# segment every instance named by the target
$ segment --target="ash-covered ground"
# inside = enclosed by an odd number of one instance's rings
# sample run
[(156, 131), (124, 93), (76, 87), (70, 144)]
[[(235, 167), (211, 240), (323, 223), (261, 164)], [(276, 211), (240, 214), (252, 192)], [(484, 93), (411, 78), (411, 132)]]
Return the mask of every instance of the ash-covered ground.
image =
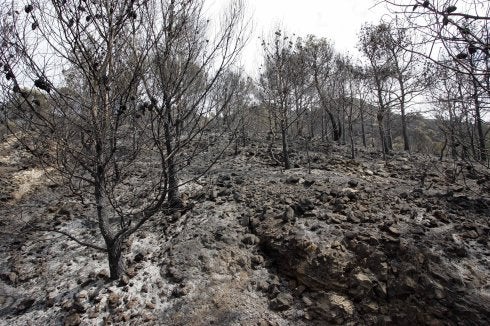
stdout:
[[(0, 148), (0, 324), (9, 325), (490, 325), (490, 192), (489, 171), (476, 165), (398, 153), (383, 161), (375, 151), (360, 151), (356, 160), (347, 159), (349, 148), (335, 147), (331, 150), (312, 143), (309, 155), (299, 150), (291, 151), (295, 168), (285, 171), (268, 157), (267, 146), (249, 145), (236, 154), (231, 150), (204, 176), (182, 187), (181, 192), (187, 210), (167, 216), (162, 212), (130, 239), (124, 255), (128, 269), (121, 281), (109, 281), (106, 258), (103, 254), (79, 245), (60, 234), (30, 231), (38, 222), (83, 237), (99, 235), (92, 206), (81, 203), (63, 187), (45, 178), (42, 170), (11, 141), (5, 141)], [(188, 174), (199, 173), (206, 160), (205, 152)]]

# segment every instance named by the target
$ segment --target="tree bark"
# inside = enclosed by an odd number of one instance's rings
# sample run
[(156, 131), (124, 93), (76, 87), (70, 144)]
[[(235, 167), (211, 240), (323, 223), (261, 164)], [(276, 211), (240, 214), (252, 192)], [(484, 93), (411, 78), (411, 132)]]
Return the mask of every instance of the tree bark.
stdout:
[(125, 271), (125, 267), (122, 258), (122, 235), (117, 238), (109, 242), (106, 242), (108, 257), (109, 266), (110, 272), (110, 279), (115, 280), (119, 279)]
[(478, 95), (478, 86), (477, 81), (473, 77), (473, 86), (474, 90), (473, 97), (475, 109), (475, 124), (476, 130), (478, 137), (478, 159), (483, 162), (485, 162), (487, 158), (485, 144), (485, 138), (483, 130), (483, 126), (481, 114), (481, 107)]
[(352, 107), (350, 110), (350, 113), (348, 117), (349, 133), (350, 142), (351, 148), (351, 159), (354, 160), (355, 158), (355, 145), (353, 133), (352, 113)]
[(103, 185), (103, 181), (104, 175), (103, 170), (103, 166), (99, 165), (96, 170), (95, 187), (94, 191), (99, 228), (106, 244), (106, 249), (110, 272), (110, 279), (114, 280), (119, 279), (124, 271), (124, 266), (121, 259), (122, 247), (122, 243), (124, 239), (122, 234), (116, 237), (113, 230), (111, 228), (109, 222), (109, 218), (107, 214), (108, 200)]
[(363, 147), (366, 148), (367, 148), (366, 136), (365, 129), (364, 111), (364, 109), (361, 105), (360, 109), (360, 113), (361, 127), (362, 139)]
[(282, 140), (283, 154), (284, 168), (286, 169), (290, 169), (291, 165), (290, 167), (289, 149), (287, 135), (287, 129), (284, 121), (281, 121), (281, 132)]
[(382, 89), (381, 85), (381, 81), (378, 76), (375, 76), (376, 87), (377, 89), (378, 104), (379, 106), (377, 114), (378, 127), (380, 138), (383, 157), (384, 161), (386, 159), (386, 155), (389, 151), (388, 145), (386, 141), (386, 137), (384, 129), (384, 121), (383, 123), (385, 112), (385, 105), (383, 99)]
[(408, 134), (406, 117), (405, 106), (405, 95), (403, 89), (402, 90), (400, 105), (401, 116), (402, 130), (402, 134), (404, 142), (404, 150), (408, 152), (410, 152), (410, 146)]
[(170, 208), (180, 208), (182, 205), (179, 194), (177, 173), (176, 169), (175, 158), (173, 154), (174, 149), (173, 142), (174, 135), (173, 137), (171, 130), (171, 108), (169, 104), (165, 104), (165, 115), (166, 113), (164, 125), (165, 143), (166, 151), (170, 154), (166, 162), (167, 166), (168, 190), (168, 195), (167, 200)]
[(383, 120), (384, 114), (381, 112), (380, 111), (377, 115), (378, 127), (380, 137), (382, 153), (383, 155), (383, 159), (386, 159), (386, 155), (389, 151), (389, 149), (386, 141), (386, 137), (383, 124)]
[(391, 109), (387, 109), (386, 112), (386, 124), (385, 139), (385, 143), (388, 150), (387, 152), (393, 150), (392, 131), (392, 127), (391, 129), (392, 123)]
[(337, 122), (334, 115), (330, 112), (331, 111), (326, 109), (326, 111), (328, 115), (332, 125), (332, 131), (333, 141), (339, 141), (341, 137), (341, 128), (340, 123), (337, 123)]

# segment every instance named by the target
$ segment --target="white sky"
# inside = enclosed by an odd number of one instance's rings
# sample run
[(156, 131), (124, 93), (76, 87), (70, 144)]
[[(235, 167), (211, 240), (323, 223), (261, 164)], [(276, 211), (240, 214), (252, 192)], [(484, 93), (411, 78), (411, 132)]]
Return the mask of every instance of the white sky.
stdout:
[(348, 52), (356, 56), (357, 35), (363, 22), (378, 22), (385, 12), (384, 6), (374, 6), (376, 0), (248, 0), (244, 0), (248, 11), (252, 18), (254, 30), (248, 45), (243, 54), (243, 62), (248, 73), (253, 75), (261, 62), (261, 53), (259, 36), (267, 36), (279, 26), (289, 34), (293, 33), (299, 36), (305, 36), (311, 34), (332, 40), (337, 50), (343, 52)]

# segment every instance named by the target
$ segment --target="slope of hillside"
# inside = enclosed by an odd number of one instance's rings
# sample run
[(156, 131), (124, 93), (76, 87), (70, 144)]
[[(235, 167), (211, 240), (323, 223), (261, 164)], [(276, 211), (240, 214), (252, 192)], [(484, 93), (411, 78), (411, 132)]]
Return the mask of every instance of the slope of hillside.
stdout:
[(298, 167), (284, 172), (269, 160), (265, 147), (250, 146), (237, 155), (228, 154), (204, 177), (182, 188), (187, 210), (169, 216), (159, 215), (132, 239), (124, 254), (130, 268), (121, 281), (109, 282), (105, 257), (57, 234), (29, 231), (37, 226), (52, 226), (87, 238), (98, 233), (91, 206), (81, 204), (62, 187), (44, 179), (36, 166), (9, 143), (4, 143), (0, 160), (1, 188), (0, 325), (87, 325), (114, 324), (141, 325), (364, 325), (381, 324), (404, 325), (424, 324), (437, 325), (490, 324), (490, 252), (489, 248), (490, 182), (488, 176), (462, 163), (432, 161), (399, 153), (384, 163), (374, 153), (362, 152), (356, 162), (343, 158), (344, 148), (336, 148), (328, 155), (318, 152), (311, 153), (311, 174), (307, 168), (306, 155), (296, 150), (291, 154)]

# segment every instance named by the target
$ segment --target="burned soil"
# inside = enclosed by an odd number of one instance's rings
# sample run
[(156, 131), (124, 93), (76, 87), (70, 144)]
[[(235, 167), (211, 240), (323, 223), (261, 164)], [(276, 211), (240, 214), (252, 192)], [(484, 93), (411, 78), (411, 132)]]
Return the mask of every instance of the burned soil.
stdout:
[[(465, 163), (398, 153), (383, 161), (375, 151), (360, 151), (356, 160), (347, 159), (348, 148), (336, 147), (329, 150), (313, 143), (309, 155), (293, 148), (292, 158), (296, 166), (285, 171), (268, 155), (266, 146), (250, 145), (237, 153), (229, 152), (204, 176), (181, 187), (185, 210), (167, 214), (161, 213), (130, 239), (124, 254), (128, 269), (120, 281), (109, 281), (106, 260), (103, 254), (81, 246), (57, 233), (31, 231), (37, 225), (54, 227), (82, 238), (92, 238), (98, 234), (93, 207), (81, 202), (62, 186), (45, 177), (29, 156), (9, 142), (1, 144), (0, 177), (1, 250), (0, 263), (0, 325), (92, 325), (99, 324), (158, 325), (447, 325), (490, 325), (490, 252), (489, 248), (490, 184), (487, 169)], [(188, 173), (198, 175), (205, 164), (196, 164)], [(202, 153), (201, 162), (206, 160), (206, 153)]]

